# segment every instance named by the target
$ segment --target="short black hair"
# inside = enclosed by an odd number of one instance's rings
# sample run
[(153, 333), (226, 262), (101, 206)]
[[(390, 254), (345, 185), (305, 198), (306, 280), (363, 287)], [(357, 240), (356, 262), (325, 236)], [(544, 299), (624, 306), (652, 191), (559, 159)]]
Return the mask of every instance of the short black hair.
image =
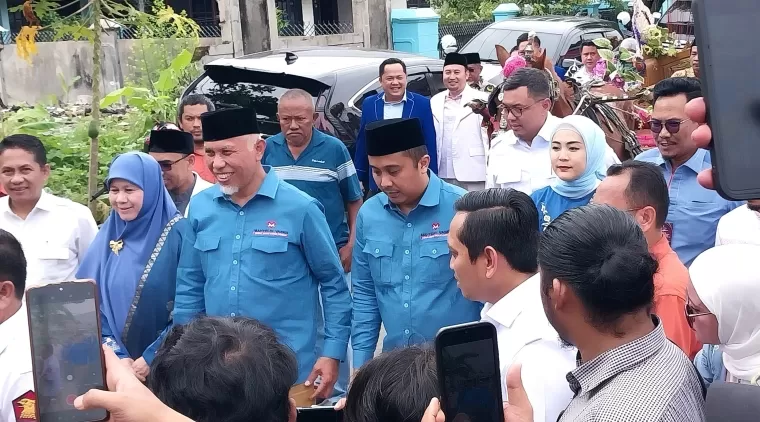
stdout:
[(669, 209), (669, 194), (667, 184), (663, 175), (660, 167), (652, 163), (632, 160), (629, 160), (620, 164), (615, 164), (609, 167), (607, 171), (607, 176), (612, 177), (624, 174), (628, 174), (630, 178), (626, 189), (625, 194), (629, 208), (638, 209), (648, 206), (654, 207), (656, 214), (656, 219), (655, 223), (657, 228), (662, 228), (666, 220)]
[(690, 49), (691, 47), (695, 47), (699, 46), (697, 44), (697, 40), (695, 37), (691, 44)]
[(402, 153), (412, 159), (416, 166), (424, 156), (429, 154), (428, 150), (425, 144), (405, 151)]
[(688, 77), (673, 77), (664, 79), (657, 83), (653, 89), (653, 105), (660, 97), (675, 97), (679, 95), (685, 95), (688, 101), (697, 98), (702, 97), (701, 86), (699, 79)]
[(467, 215), (457, 236), (460, 242), (467, 248), (470, 259), (473, 263), (482, 254), (485, 247), (490, 246), (504, 256), (512, 268), (522, 273), (535, 273), (537, 269), (538, 230), (539, 220), (537, 208), (531, 198), (525, 193), (512, 189), (491, 188), (485, 190), (469, 192), (456, 201), (454, 207), (456, 212), (465, 212)]
[(591, 40), (587, 40), (582, 42), (581, 49), (584, 47), (593, 47), (598, 49), (598, 46)]
[(177, 121), (180, 122), (186, 106), (200, 105), (204, 105), (207, 107), (207, 111), (210, 112), (215, 111), (215, 107), (213, 103), (209, 98), (204, 95), (200, 94), (190, 94), (183, 98), (182, 98), (178, 107)]
[(533, 99), (540, 99), (551, 98), (551, 86), (547, 75), (543, 70), (527, 67), (523, 67), (513, 72), (505, 81), (503, 85), (502, 91), (512, 91), (522, 87), (526, 87), (530, 95)]
[(21, 244), (12, 234), (4, 230), (0, 229), (0, 281), (11, 281), (15, 289), (15, 294), (17, 299), (21, 300), (24, 294), (26, 283), (27, 272), (26, 268), (27, 264)]
[(46, 149), (40, 139), (34, 136), (26, 134), (14, 134), (6, 137), (0, 141), (0, 156), (8, 149), (20, 149), (29, 153), (34, 157), (34, 161), (41, 167), (45, 166), (47, 163)]
[[(528, 41), (529, 37), (529, 33), (525, 32), (527, 33), (522, 33), (517, 39), (516, 43), (516, 47), (520, 48), (519, 47), (519, 45), (523, 42), (524, 42)], [(539, 46), (541, 46), (541, 41), (539, 37), (535, 35), (534, 39), (535, 43)]]
[(279, 341), (275, 332), (270, 328), (253, 319), (241, 317), (227, 318), (201, 317), (184, 326), (173, 327), (152, 362), (148, 385), (151, 390), (163, 403), (196, 422), (247, 422), (251, 421), (288, 422), (290, 412), (289, 390), (297, 380), (297, 362), (293, 351)]
[(625, 212), (606, 205), (591, 204), (566, 211), (549, 224), (540, 238), (538, 257), (541, 270), (542, 294), (546, 297), (554, 279), (567, 283), (584, 306), (586, 320), (599, 331), (621, 336), (618, 326), (620, 319), (627, 315), (651, 308), (654, 294), (654, 276), (658, 267), (657, 262), (649, 252), (647, 242), (641, 229), (631, 216)]
[(344, 416), (345, 422), (401, 422), (421, 420), (430, 399), (439, 395), (436, 368), (435, 352), (427, 346), (413, 346), (386, 352), (371, 360), (360, 369), (355, 376), (347, 395)]
[(510, 55), (511, 54), (518, 50), (519, 49), (518, 46), (514, 46), (510, 51)]
[(401, 59), (395, 58), (390, 58), (385, 60), (380, 64), (379, 69), (379, 76), (382, 77), (384, 73), (385, 69), (386, 66), (396, 64), (400, 64), (405, 74), (407, 73), (407, 69), (405, 64)]

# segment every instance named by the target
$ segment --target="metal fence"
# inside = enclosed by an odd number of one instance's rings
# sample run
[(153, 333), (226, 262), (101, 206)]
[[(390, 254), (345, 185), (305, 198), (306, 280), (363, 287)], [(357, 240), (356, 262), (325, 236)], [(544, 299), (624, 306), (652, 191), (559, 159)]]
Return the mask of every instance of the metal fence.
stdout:
[(455, 37), (458, 47), (461, 47), (477, 34), (489, 25), (493, 23), (492, 21), (482, 21), (478, 22), (466, 22), (454, 23), (439, 25), (439, 38), (445, 35), (451, 35)]
[[(49, 29), (44, 29), (37, 32), (35, 41), (38, 42), (70, 41), (74, 40), (71, 36), (67, 35), (56, 37), (56, 31)], [(217, 24), (199, 24), (200, 29), (198, 34), (202, 38), (206, 38), (221, 37), (221, 27)], [(119, 39), (136, 39), (140, 38), (140, 33), (137, 28), (127, 27), (123, 27), (118, 30)], [(19, 33), (6, 31), (2, 33), (2, 44), (14, 44)]]
[(278, 29), (278, 36), (310, 36), (323, 35), (346, 34), (354, 32), (353, 26), (353, 22), (323, 22), (319, 23), (288, 23), (284, 26)]

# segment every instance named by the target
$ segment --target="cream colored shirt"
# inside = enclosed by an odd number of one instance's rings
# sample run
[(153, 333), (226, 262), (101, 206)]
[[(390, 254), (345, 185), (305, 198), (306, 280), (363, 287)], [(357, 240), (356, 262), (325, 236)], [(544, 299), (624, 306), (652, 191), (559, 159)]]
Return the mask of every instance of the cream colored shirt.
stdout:
[(746, 204), (735, 209), (721, 217), (717, 226), (716, 239), (716, 246), (727, 244), (755, 244), (760, 245), (760, 213), (749, 209)]
[(4, 322), (0, 323), (0, 422), (16, 422), (16, 418), (14, 406), (19, 406), (18, 399), (27, 392), (34, 391), (32, 361), (28, 330), (27, 313), (26, 309), (23, 305), (17, 312)]

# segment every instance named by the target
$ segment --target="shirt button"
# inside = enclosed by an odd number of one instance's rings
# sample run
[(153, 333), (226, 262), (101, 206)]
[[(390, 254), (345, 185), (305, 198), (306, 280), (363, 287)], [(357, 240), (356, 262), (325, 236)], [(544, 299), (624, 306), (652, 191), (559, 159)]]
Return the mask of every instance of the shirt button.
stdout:
[(405, 250), (404, 253), (408, 255), (409, 254), (409, 250)]
[(234, 238), (239, 239), (242, 237), (240, 235), (235, 235), (237, 236)]
[(410, 276), (409, 275), (405, 275), (405, 280), (409, 280)]
[(408, 335), (410, 332), (407, 328), (406, 330), (405, 328), (404, 333)]
[(233, 260), (233, 264), (236, 265), (238, 264), (238, 261), (237, 260)]
[(241, 215), (244, 215), (244, 211), (240, 211), (239, 214), (239, 215), (243, 216)]
[(411, 223), (407, 223), (407, 227), (412, 227), (412, 224)]
[(375, 253), (379, 253), (381, 251), (379, 249), (375, 249)]
[(229, 315), (233, 317), (237, 315), (233, 312), (234, 313), (232, 313)]
[(433, 249), (432, 252), (434, 254), (438, 253), (437, 252), (437, 249)]
[(404, 303), (404, 307), (407, 308), (409, 307), (409, 304), (408, 303)]
[(232, 291), (235, 291), (236, 289), (235, 285), (234, 287), (233, 285), (231, 288)]

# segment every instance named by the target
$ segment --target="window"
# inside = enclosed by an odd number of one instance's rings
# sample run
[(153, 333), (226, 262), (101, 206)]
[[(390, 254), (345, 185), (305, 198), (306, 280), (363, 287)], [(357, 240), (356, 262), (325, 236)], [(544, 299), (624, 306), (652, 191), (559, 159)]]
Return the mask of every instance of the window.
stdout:
[[(418, 73), (416, 74), (408, 75), (407, 80), (407, 90), (428, 97), (432, 95), (424, 73)], [(361, 110), (363, 101), (368, 98), (383, 91), (379, 83), (380, 82), (375, 82), (365, 91), (361, 95), (354, 104), (355, 109)]]
[[(489, 28), (482, 31), (463, 47), (460, 53), (464, 54), (478, 52), (482, 60), (490, 60), (497, 61), (495, 46), (500, 45), (510, 51), (516, 44), (517, 38), (525, 31), (520, 31), (505, 29), (497, 29)], [(541, 33), (536, 33), (541, 42), (542, 47), (547, 49), (548, 57), (552, 58), (556, 57), (557, 51), (561, 46), (562, 36), (557, 34)]]
[(443, 82), (443, 76), (442, 71), (435, 71), (430, 74), (430, 83), (432, 87), (432, 94), (434, 95), (444, 91), (446, 88)]
[(559, 65), (562, 65), (562, 62), (567, 59), (572, 59), (580, 61), (581, 59), (582, 40), (580, 36), (575, 36), (572, 38), (572, 42), (565, 53), (564, 53), (560, 59)]

